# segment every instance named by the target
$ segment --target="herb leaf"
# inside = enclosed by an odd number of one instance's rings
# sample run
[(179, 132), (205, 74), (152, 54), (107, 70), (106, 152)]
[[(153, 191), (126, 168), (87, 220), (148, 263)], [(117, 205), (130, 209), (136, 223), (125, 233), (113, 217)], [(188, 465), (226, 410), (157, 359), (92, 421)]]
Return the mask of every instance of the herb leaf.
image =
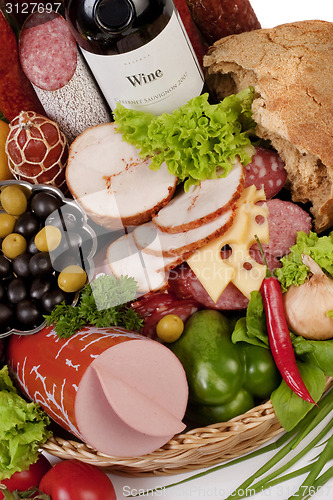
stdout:
[(86, 324), (93, 325), (97, 327), (121, 326), (131, 330), (139, 331), (143, 325), (143, 319), (132, 309), (126, 304), (135, 298), (137, 289), (137, 284), (133, 278), (126, 276), (117, 277), (110, 275), (101, 275), (82, 289), (79, 301), (76, 307), (62, 303), (56, 306), (50, 315), (44, 316), (48, 325), (55, 324), (55, 330), (59, 337), (67, 339)]

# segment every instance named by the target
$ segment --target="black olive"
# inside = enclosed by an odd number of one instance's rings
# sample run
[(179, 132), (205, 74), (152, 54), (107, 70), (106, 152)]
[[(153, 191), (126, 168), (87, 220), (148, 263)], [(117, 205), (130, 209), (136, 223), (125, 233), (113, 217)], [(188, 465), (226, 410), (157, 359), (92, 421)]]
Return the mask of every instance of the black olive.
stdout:
[(30, 212), (26, 212), (19, 216), (15, 224), (14, 228), (14, 232), (18, 233), (28, 239), (35, 235), (39, 231), (41, 227), (41, 223), (39, 219), (35, 214)]
[(56, 211), (60, 208), (61, 204), (60, 200), (54, 195), (43, 191), (40, 191), (34, 195), (31, 200), (31, 209), (40, 219), (45, 220), (52, 212)]
[(30, 287), (29, 293), (31, 298), (36, 300), (39, 301), (45, 293), (51, 290), (51, 288), (55, 287), (57, 282), (55, 277), (54, 276), (50, 276), (48, 277), (38, 277), (33, 280)]
[(41, 252), (32, 256), (29, 262), (29, 267), (30, 273), (34, 276), (41, 276), (49, 274), (52, 272), (52, 265), (50, 257), (48, 253), (46, 252)]
[(10, 276), (12, 272), (12, 266), (11, 261), (8, 260), (4, 255), (0, 255), (0, 278), (6, 278)]
[(31, 254), (30, 254), (26, 252), (14, 258), (12, 264), (14, 273), (19, 277), (24, 278), (28, 278), (30, 275), (29, 262), (31, 258)]
[(33, 236), (29, 241), (27, 245), (27, 252), (33, 255), (34, 255), (39, 252), (35, 244), (34, 238), (35, 240), (35, 236)]
[(14, 319), (13, 311), (9, 305), (5, 303), (0, 303), (0, 328), (1, 332), (7, 331), (11, 328), (13, 319)]
[(2, 286), (4, 285), (0, 283), (0, 301), (3, 301), (6, 295), (6, 290), (4, 286)]
[(30, 299), (25, 299), (18, 303), (16, 307), (16, 316), (17, 320), (25, 326), (32, 328), (36, 327), (44, 321), (37, 303)]
[(27, 296), (27, 290), (26, 285), (22, 279), (20, 278), (13, 278), (9, 283), (7, 289), (7, 297), (10, 303), (12, 304), (16, 304), (21, 301), (25, 299)]
[(42, 306), (44, 310), (47, 314), (51, 313), (55, 306), (66, 300), (66, 295), (63, 291), (58, 288), (57, 289), (51, 290), (45, 293), (42, 298), (41, 300)]

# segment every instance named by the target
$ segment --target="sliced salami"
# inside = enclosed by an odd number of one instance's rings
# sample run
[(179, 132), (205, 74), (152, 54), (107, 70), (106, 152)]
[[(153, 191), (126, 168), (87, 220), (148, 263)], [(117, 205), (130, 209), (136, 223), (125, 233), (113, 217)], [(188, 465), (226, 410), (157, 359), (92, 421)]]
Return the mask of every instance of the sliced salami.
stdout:
[(241, 310), (246, 308), (248, 304), (248, 300), (231, 282), (224, 290), (216, 303), (212, 300), (196, 276), (186, 263), (185, 263), (170, 271), (169, 280), (168, 282), (171, 293), (178, 298), (188, 300), (193, 300), (208, 308), (222, 310)]
[(257, 189), (261, 189), (263, 187), (265, 192), (266, 198), (269, 199), (277, 195), (286, 182), (287, 174), (284, 163), (276, 151), (265, 149), (258, 146), (251, 162), (245, 168), (245, 188), (251, 185), (255, 185)]
[(31, 15), (24, 24), (20, 36), (19, 47), (20, 59), (23, 70), (30, 81), (39, 88), (44, 90), (53, 91), (61, 88), (67, 84), (74, 74), (77, 64), (77, 47), (76, 42), (64, 18), (53, 11), (49, 13), (45, 12), (42, 13), (36, 12)]
[[(307, 233), (311, 232), (312, 224), (310, 215), (298, 205), (292, 202), (280, 200), (279, 198), (266, 201), (269, 212), (268, 222), (269, 226), (269, 244), (263, 244), (264, 251), (275, 257), (279, 258), (289, 253), (289, 248), (296, 243), (297, 233), (299, 231), (303, 231)], [(258, 249), (258, 245), (254, 245), (252, 249)]]

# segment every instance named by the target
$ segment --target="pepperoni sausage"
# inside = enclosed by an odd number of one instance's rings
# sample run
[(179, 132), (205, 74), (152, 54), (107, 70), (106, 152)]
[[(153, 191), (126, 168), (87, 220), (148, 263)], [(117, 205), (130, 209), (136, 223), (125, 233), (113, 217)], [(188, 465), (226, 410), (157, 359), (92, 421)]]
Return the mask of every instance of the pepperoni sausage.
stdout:
[(20, 36), (19, 47), (21, 64), (24, 71), (29, 80), (37, 87), (44, 90), (53, 91), (61, 88), (67, 84), (74, 74), (77, 64), (77, 48), (75, 40), (64, 18), (55, 12), (45, 13), (34, 12), (27, 20), (24, 24)]
[(261, 26), (251, 5), (249, 0), (187, 0), (188, 7), (196, 24), (206, 41), (211, 44), (223, 37), (234, 34), (261, 28)]
[(266, 198), (269, 199), (277, 195), (286, 182), (287, 174), (284, 163), (277, 152), (259, 147), (257, 147), (251, 162), (245, 168), (245, 188), (251, 185), (255, 185), (257, 189), (261, 189), (263, 187), (265, 192)]
[(24, 74), (19, 62), (17, 40), (15, 35), (1, 11), (0, 12), (0, 106), (0, 110), (9, 122), (16, 117), (22, 111), (34, 111), (41, 114), (45, 114), (44, 110), (37, 97), (30, 83)]

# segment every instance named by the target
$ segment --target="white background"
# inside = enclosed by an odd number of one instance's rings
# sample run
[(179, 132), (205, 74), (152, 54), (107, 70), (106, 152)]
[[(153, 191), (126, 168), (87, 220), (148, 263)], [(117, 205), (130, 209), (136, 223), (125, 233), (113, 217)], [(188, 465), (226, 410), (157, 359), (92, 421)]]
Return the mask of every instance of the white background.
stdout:
[[(268, 453), (259, 457), (208, 475), (202, 478), (191, 481), (185, 484), (162, 491), (157, 495), (151, 495), (139, 498), (158, 498), (171, 500), (207, 500), (223, 500), (250, 475), (268, 460), (275, 453)], [(333, 22), (333, 0), (251, 0), (252, 5), (263, 28), (275, 26), (282, 23), (309, 19), (321, 19)], [(158, 487), (181, 480), (192, 475), (192, 473), (174, 476), (138, 478), (131, 478), (109, 474), (116, 490), (118, 500), (128, 498), (127, 492), (131, 490), (143, 490)], [(301, 476), (295, 480), (284, 483), (274, 488), (262, 492), (254, 496), (255, 499), (280, 499), (285, 500), (298, 489), (305, 476)], [(322, 498), (327, 499), (333, 499), (333, 479), (312, 498), (318, 499)], [(318, 453), (318, 448), (310, 453), (291, 470), (295, 470), (309, 463)], [(54, 462), (56, 458), (46, 455)]]

